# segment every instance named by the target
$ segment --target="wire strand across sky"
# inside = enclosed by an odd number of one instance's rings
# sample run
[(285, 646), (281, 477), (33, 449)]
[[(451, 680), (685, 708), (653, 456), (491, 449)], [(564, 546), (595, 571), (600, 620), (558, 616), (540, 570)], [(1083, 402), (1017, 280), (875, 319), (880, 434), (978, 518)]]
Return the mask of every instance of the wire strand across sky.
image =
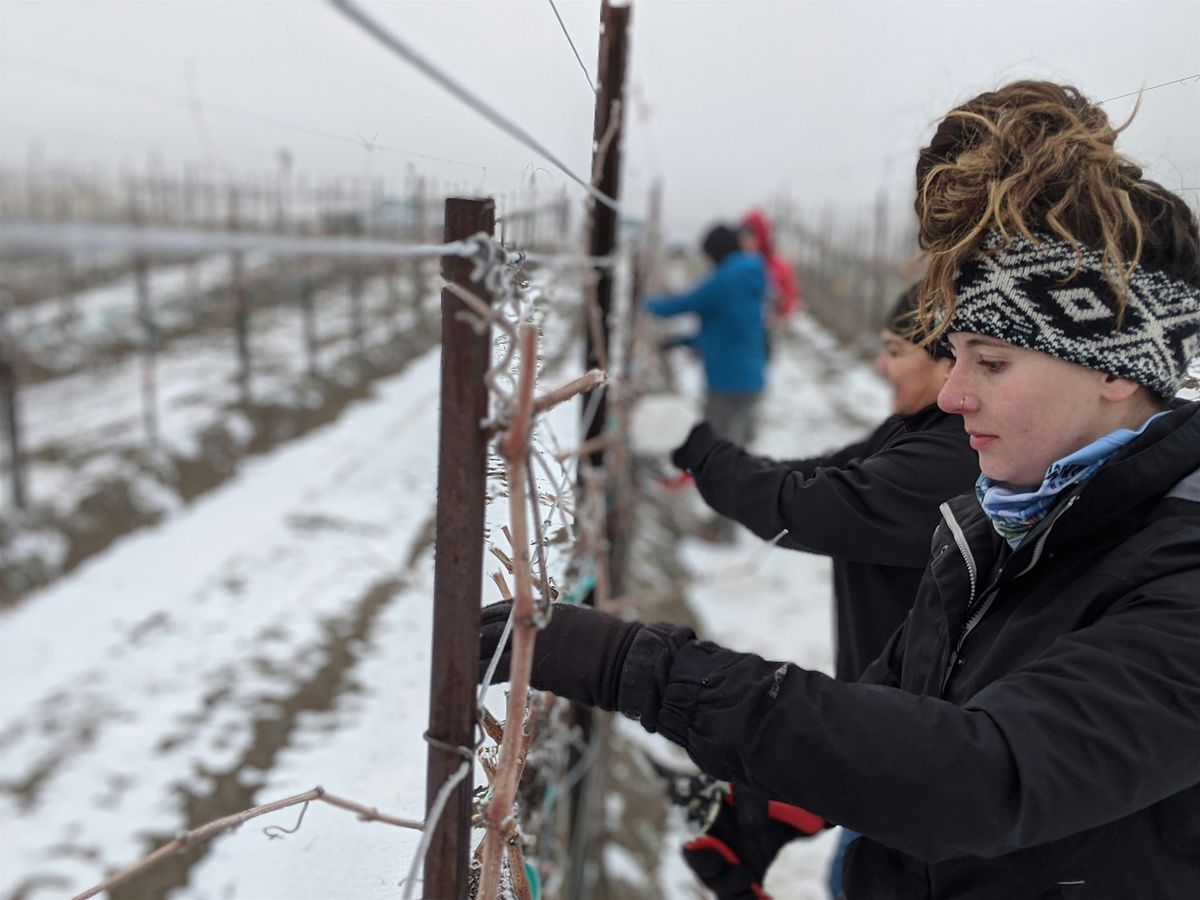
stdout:
[(393, 34), (349, 0), (328, 0), (331, 5), (387, 47), (503, 131), (540, 155), (587, 191), (595, 199), (619, 213), (624, 212), (617, 200), (607, 195), (576, 173), (552, 151), (520, 125), (502, 114), (402, 40)]

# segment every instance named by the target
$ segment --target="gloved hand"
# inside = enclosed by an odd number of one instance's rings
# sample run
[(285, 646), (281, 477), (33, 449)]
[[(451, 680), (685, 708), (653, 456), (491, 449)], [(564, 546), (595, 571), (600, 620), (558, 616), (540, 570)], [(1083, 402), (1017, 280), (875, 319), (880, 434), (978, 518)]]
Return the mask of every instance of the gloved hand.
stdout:
[[(536, 689), (549, 691), (578, 703), (611, 711), (616, 711), (623, 663), (634, 640), (644, 626), (637, 622), (623, 620), (587, 607), (556, 603), (549, 623), (538, 633), (534, 648), (531, 684)], [(481, 618), (480, 679), (485, 673), (498, 644), (512, 608), (512, 601), (502, 601), (483, 608)], [(494, 682), (509, 681), (511, 651), (507, 647), (500, 659)]]
[(707, 421), (703, 421), (694, 426), (685, 438), (674, 449), (671, 455), (671, 462), (678, 468), (682, 470), (692, 472), (702, 463), (712, 449), (721, 439)]
[(797, 838), (814, 836), (826, 826), (822, 818), (793, 805), (771, 800), (745, 786), (731, 787), (714, 819), (703, 834), (684, 845), (683, 854), (688, 865), (719, 900), (770, 900), (761, 885), (766, 871), (781, 847)]

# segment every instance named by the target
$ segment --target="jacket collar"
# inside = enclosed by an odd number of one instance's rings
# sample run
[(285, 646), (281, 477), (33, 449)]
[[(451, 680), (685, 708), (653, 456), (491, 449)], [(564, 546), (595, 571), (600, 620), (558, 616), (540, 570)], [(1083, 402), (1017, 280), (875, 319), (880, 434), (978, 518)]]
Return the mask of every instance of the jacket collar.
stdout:
[[(1088, 540), (1110, 531), (1124, 534), (1136, 530), (1159, 500), (1200, 465), (1200, 403), (1176, 401), (1167, 415), (1152, 423), (1144, 433), (1125, 446), (1092, 478), (1063, 493), (1046, 518), (1030, 531), (1005, 563), (1006, 577), (1025, 573), (1037, 563), (1047, 547), (1059, 547), (1078, 541)], [(1002, 541), (972, 494), (959, 496), (945, 504), (944, 515), (953, 516), (952, 532), (956, 524), (980, 574), (988, 572), (994, 559), (1002, 552)]]
[(1161, 498), (1177, 484), (1200, 466), (1200, 402), (1175, 401), (1168, 413), (1151, 424), (1144, 433), (1125, 446), (1086, 483), (1082, 485), (1072, 509), (1065, 514), (1052, 539), (1057, 545), (1083, 540), (1111, 531), (1130, 532), (1137, 529)]

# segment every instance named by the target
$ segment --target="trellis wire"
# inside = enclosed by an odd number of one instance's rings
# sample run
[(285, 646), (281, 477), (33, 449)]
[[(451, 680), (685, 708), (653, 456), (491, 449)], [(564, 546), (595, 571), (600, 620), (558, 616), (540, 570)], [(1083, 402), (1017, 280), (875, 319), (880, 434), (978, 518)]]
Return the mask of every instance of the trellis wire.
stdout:
[[(210, 114), (262, 124), (299, 133), (363, 147), (369, 146), (371, 150), (397, 154), (481, 170), (520, 175), (520, 170), (433, 155), (377, 142), (365, 142), (363, 138), (339, 134), (284, 120), (206, 102), (202, 108), (205, 115)], [(63, 65), (6, 53), (5, 62), (15, 62), (24, 67), (35, 68), (50, 72), (61, 79), (85, 85), (90, 88), (148, 99), (196, 112), (196, 100), (157, 91), (148, 87), (123, 84), (112, 79), (100, 77), (93, 73), (85, 73)]]
[(1148, 92), (1172, 85), (1177, 84), (1182, 84), (1190, 82), (1195, 83), (1200, 83), (1200, 74), (1194, 74), (1162, 83), (1149, 87), (1121, 94), (1098, 102), (1097, 105), (1102, 105), (1116, 100), (1134, 96), (1139, 96)]
[(262, 251), (281, 256), (316, 256), (346, 258), (406, 258), (440, 256), (473, 256), (479, 249), (478, 241), (462, 241), (445, 244), (414, 244), (366, 238), (316, 237), (263, 233), (154, 228), (98, 223), (53, 223), (9, 219), (0, 221), (0, 246), (6, 254), (23, 252), (118, 250), (175, 257), (187, 254)]
[(464, 780), (473, 768), (474, 763), (473, 758), (465, 760), (460, 766), (442, 785), (426, 817), (424, 830), (411, 863), (403, 894), (404, 900), (409, 900), (419, 872), (427, 852), (430, 841), (450, 795), (460, 782)]
[(550, 5), (560, 26), (581, 69), (593, 94), (595, 94), (597, 89), (586, 66), (583, 61), (559, 12), (555, 0), (549, 0)]
[(624, 212), (618, 201), (604, 193), (576, 173), (553, 152), (521, 126), (497, 111), (407, 44), (388, 31), (349, 0), (328, 0), (333, 6), (398, 55), (406, 60), (493, 124), (540, 155), (587, 191), (595, 199), (616, 212)]
[[(102, 223), (43, 222), (25, 219), (0, 219), (0, 257), (25, 253), (51, 253), (114, 250), (171, 258), (189, 254), (264, 251), (277, 256), (304, 257), (412, 259), (447, 256), (469, 257), (479, 252), (480, 244), (475, 239), (444, 244), (417, 244), (386, 240), (348, 237), (314, 237), (258, 232), (165, 228)], [(503, 251), (507, 264), (571, 265), (585, 268), (610, 267), (614, 264), (611, 257)]]

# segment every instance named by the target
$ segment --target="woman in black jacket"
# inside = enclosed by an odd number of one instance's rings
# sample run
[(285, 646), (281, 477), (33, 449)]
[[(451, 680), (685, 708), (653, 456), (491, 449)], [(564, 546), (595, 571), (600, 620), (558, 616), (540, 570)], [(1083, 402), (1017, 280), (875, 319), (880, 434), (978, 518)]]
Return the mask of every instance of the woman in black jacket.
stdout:
[[(1114, 151), (1116, 134), (1102, 110), (1070, 87), (1020, 81), (970, 101), (948, 114), (918, 162), (918, 217), (930, 264), (921, 297), (930, 335), (946, 334), (957, 358), (938, 405), (962, 415), (982, 472), (974, 493), (946, 503), (915, 605), (882, 654), (855, 684), (697, 641), (687, 629), (627, 622), (576, 607), (561, 608), (538, 639), (532, 684), (569, 698), (623, 712), (683, 746), (704, 771), (800, 806), (862, 833), (845, 862), (848, 900), (887, 898), (1098, 898), (1151, 900), (1200, 897), (1200, 404), (1173, 399), (1200, 344), (1200, 234), (1190, 209)], [(506, 609), (485, 609), (482, 652), (496, 648)]]
[[(716, 512), (740, 523), (767, 541), (786, 531), (779, 545), (832, 557), (836, 631), (835, 677), (854, 682), (877, 656), (910, 609), (929, 555), (929, 539), (937, 523), (939, 503), (970, 489), (979, 474), (978, 461), (958, 416), (941, 410), (935, 402), (948, 376), (953, 358), (943, 342), (920, 343), (913, 330), (920, 299), (917, 285), (902, 293), (887, 318), (874, 368), (892, 387), (892, 413), (866, 438), (828, 454), (807, 459), (778, 461), (744, 452), (736, 443), (720, 438), (706, 422), (697, 426), (672, 456), (674, 464), (690, 473), (702, 497)], [(683, 849), (687, 862), (720, 897), (727, 872), (713, 857), (727, 848), (704, 840), (691, 842)], [(855, 833), (843, 830), (830, 870), (830, 892), (835, 897), (841, 892), (842, 857)]]
[(952, 358), (942, 343), (927, 343), (923, 348), (911, 338), (919, 293), (915, 286), (902, 294), (889, 314), (874, 367), (892, 387), (892, 413), (867, 438), (817, 458), (779, 461), (749, 454), (733, 442), (721, 438), (705, 423), (698, 424), (672, 458), (676, 465), (690, 472), (702, 497), (717, 512), (740, 523), (767, 541), (786, 531), (779, 545), (832, 557), (837, 630), (836, 677), (853, 682), (878, 655), (910, 609), (928, 558), (930, 537), (938, 521), (939, 503), (970, 489), (979, 475), (978, 462), (958, 415), (941, 411), (935, 403), (951, 369)]

